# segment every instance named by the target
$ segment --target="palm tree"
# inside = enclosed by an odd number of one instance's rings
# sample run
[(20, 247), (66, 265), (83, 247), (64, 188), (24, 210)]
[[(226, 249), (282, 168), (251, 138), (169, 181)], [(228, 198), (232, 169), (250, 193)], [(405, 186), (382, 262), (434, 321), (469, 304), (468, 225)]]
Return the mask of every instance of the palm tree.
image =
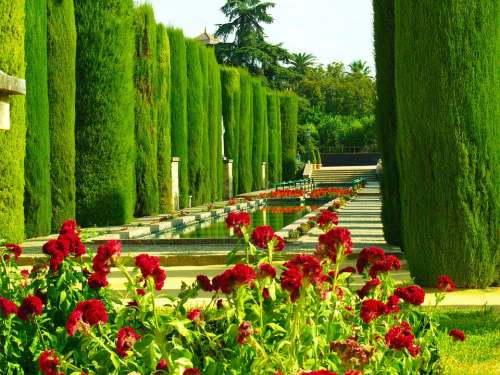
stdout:
[(359, 74), (367, 76), (369, 76), (371, 72), (371, 70), (366, 61), (358, 60), (354, 60), (349, 66), (352, 75), (353, 74)]
[(307, 53), (294, 53), (293, 55), (292, 53), (291, 63), (293, 70), (300, 74), (305, 74), (306, 70), (313, 67), (316, 61), (316, 57), (314, 55)]

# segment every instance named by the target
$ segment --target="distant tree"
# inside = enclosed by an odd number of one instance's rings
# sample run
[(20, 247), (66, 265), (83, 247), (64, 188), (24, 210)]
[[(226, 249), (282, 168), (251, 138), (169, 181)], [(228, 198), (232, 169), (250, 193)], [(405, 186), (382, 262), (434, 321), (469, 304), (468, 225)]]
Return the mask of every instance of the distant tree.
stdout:
[(291, 63), (292, 69), (296, 72), (300, 74), (305, 74), (306, 70), (312, 68), (314, 65), (316, 61), (316, 57), (314, 55), (307, 53), (293, 53), (291, 59)]
[(359, 74), (363, 75), (368, 76), (370, 75), (371, 71), (370, 67), (367, 65), (366, 61), (359, 60), (355, 60), (350, 64), (349, 65), (350, 70), (352, 74)]

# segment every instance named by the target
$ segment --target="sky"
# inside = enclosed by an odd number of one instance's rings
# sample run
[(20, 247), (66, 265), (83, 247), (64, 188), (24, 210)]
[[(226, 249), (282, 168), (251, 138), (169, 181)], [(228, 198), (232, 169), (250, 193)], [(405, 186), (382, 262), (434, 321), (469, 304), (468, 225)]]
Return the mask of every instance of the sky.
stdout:
[[(273, 0), (277, 5), (269, 11), (274, 18), (274, 24), (264, 26), (268, 41), (275, 43), (280, 43), (291, 52), (303, 52), (310, 53), (317, 57), (317, 62), (325, 65), (333, 61), (342, 62), (347, 65), (357, 59), (365, 60), (374, 72), (373, 43), (373, 16), (371, 0)], [(190, 37), (194, 37), (200, 34), (206, 27), (208, 32), (213, 33), (216, 29), (216, 24), (224, 23), (226, 20), (220, 9), (226, 0), (145, 0), (154, 6), (157, 21), (169, 26), (175, 26), (183, 29), (185, 34)]]

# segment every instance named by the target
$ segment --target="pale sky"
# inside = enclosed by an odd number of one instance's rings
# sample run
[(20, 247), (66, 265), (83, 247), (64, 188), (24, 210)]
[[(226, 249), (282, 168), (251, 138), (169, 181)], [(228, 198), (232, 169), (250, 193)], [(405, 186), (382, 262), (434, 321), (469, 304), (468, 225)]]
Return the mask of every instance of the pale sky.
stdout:
[[(359, 59), (366, 60), (374, 72), (373, 45), (373, 16), (371, 0), (273, 0), (277, 5), (270, 11), (275, 20), (273, 24), (264, 26), (269, 41), (273, 43), (282, 42), (285, 48), (292, 52), (304, 52), (313, 54), (319, 63), (327, 64), (333, 61), (339, 61), (347, 65), (354, 60)], [(169, 26), (175, 26), (183, 29), (185, 34), (190, 37), (198, 36), (206, 27), (208, 32), (213, 33), (216, 29), (216, 24), (226, 22), (220, 9), (226, 0), (145, 0), (153, 5), (157, 21)]]

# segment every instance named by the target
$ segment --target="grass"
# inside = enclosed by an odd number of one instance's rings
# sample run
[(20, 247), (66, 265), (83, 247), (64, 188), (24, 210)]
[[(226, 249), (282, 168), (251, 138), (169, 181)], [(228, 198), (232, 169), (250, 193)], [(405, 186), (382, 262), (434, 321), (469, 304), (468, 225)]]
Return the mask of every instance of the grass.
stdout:
[[(472, 308), (444, 307), (439, 309), (439, 317), (441, 333), (438, 343), (441, 357), (442, 374), (449, 375), (465, 374), (470, 375), (486, 374), (491, 375), (500, 374), (500, 307), (485, 307)], [(456, 342), (448, 335), (449, 329), (457, 328), (463, 330), (466, 336), (464, 342)]]

